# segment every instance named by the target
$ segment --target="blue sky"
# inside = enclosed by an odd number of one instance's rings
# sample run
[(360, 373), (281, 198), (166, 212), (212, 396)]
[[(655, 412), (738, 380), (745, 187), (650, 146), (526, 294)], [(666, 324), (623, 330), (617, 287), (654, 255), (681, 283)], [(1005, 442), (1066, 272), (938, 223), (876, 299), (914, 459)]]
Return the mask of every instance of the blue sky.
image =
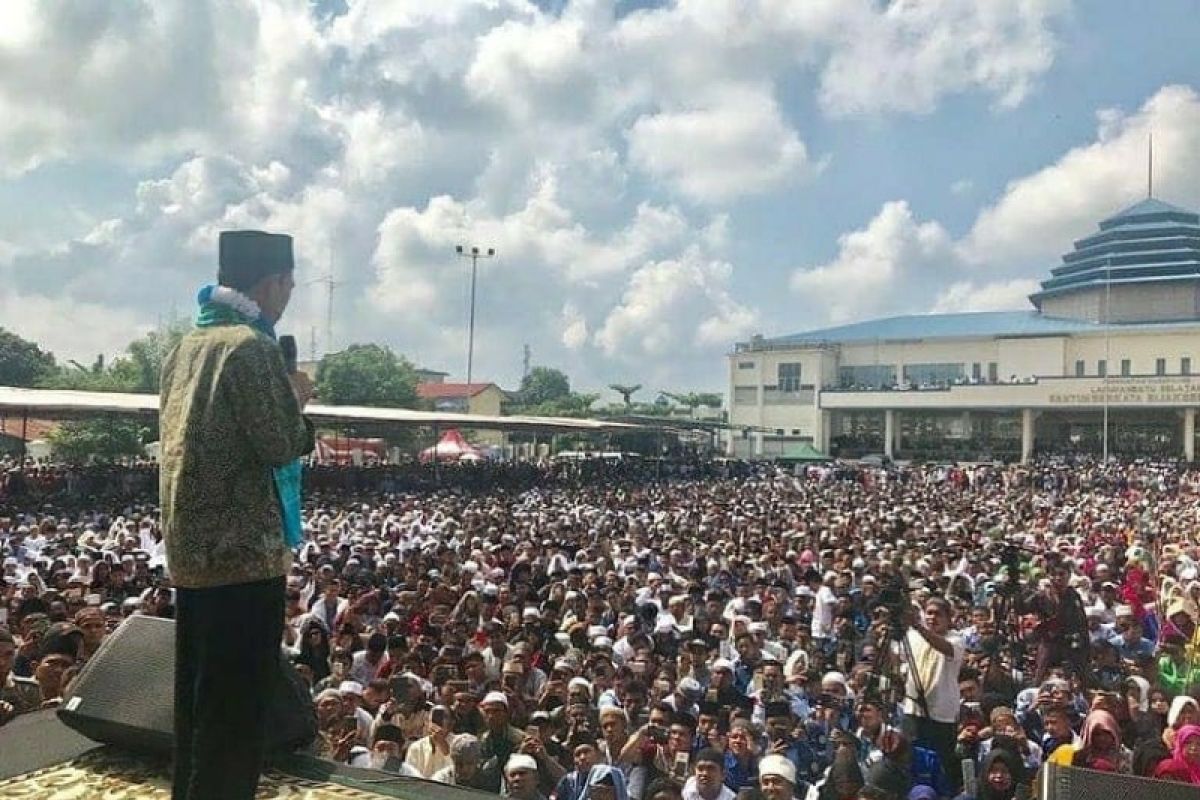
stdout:
[[(890, 313), (1016, 308), (1072, 241), (1144, 192), (1146, 135), (1156, 134), (1158, 197), (1200, 208), (1200, 76), (1193, 50), (1200, 33), (1194, 2), (1165, 0), (1137, 8), (1110, 2), (977, 0), (677, 0), (474, 0), (349, 2), (345, 0), (115, 1), (95, 6), (14, 1), (0, 10), (0, 261), (0, 323), (72, 359), (113, 352), (172, 313), (188, 314), (195, 289), (214, 273), (215, 234), (229, 227), (262, 227), (296, 234), (300, 288), (284, 325), (320, 352), (356, 341), (381, 341), (419, 363), (458, 375), (465, 368), (466, 267), (452, 256), (457, 242), (496, 246), (500, 256), (482, 269), (475, 373), (512, 387), (519, 380), (522, 343), (531, 344), (534, 362), (564, 368), (581, 388), (636, 381), (654, 389), (722, 389), (728, 347), (755, 332), (773, 335)], [(332, 341), (324, 323), (325, 296), (311, 281), (327, 273), (331, 259), (340, 281)]]

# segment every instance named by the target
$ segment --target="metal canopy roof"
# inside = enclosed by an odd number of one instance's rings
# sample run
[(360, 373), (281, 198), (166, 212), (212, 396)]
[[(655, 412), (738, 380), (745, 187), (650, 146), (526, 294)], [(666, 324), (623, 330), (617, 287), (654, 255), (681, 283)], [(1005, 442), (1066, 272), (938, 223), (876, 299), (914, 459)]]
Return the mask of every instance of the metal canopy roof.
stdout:
[[(515, 431), (564, 433), (609, 432), (634, 429), (641, 426), (596, 420), (553, 417), (500, 416), (430, 412), (407, 409), (309, 404), (304, 411), (314, 423), (372, 423), (402, 426), (445, 427)], [(158, 414), (159, 400), (157, 395), (0, 387), (0, 413), (53, 418), (76, 418), (105, 413), (154, 416)]]

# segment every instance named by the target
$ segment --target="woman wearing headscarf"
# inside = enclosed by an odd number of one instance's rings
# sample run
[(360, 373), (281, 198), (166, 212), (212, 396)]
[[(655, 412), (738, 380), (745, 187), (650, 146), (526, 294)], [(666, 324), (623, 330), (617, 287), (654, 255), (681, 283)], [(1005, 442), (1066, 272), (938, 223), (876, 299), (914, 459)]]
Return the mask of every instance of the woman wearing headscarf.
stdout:
[(628, 790), (624, 774), (618, 769), (609, 765), (603, 764), (593, 766), (589, 772), (587, 779), (586, 800), (629, 800)]
[(1200, 725), (1185, 725), (1176, 734), (1172, 757), (1159, 763), (1153, 772), (1155, 778), (1200, 786)]
[(1150, 712), (1150, 683), (1143, 676), (1132, 676), (1126, 680), (1123, 688), (1125, 704), (1128, 708), (1129, 722), (1126, 728), (1125, 741), (1131, 745), (1135, 745), (1147, 739), (1157, 739), (1161, 731), (1154, 716)]
[(1153, 725), (1156, 731), (1155, 738), (1160, 738), (1162, 732), (1167, 726), (1167, 718), (1172, 698), (1171, 693), (1164, 688), (1156, 686), (1151, 688), (1149, 695), (1147, 718)]
[(1175, 738), (1179, 730), (1188, 725), (1195, 725), (1200, 724), (1200, 706), (1194, 698), (1182, 695), (1174, 698), (1171, 703), (1167, 716), (1167, 725), (1162, 734), (1162, 739), (1167, 748), (1173, 752)]
[(318, 683), (328, 677), (331, 671), (330, 658), (331, 650), (329, 637), (324, 627), (316, 618), (309, 620), (302, 629), (298, 648), (297, 663), (307, 665), (313, 674), (313, 684)]
[(1026, 773), (1022, 759), (1007, 742), (993, 748), (983, 761), (978, 780), (978, 788), (973, 800), (1024, 800), (1029, 797)]
[(863, 775), (858, 763), (856, 749), (851, 745), (838, 747), (826, 777), (818, 791), (818, 800), (853, 800), (865, 783)]
[(1079, 746), (1065, 744), (1056, 749), (1047, 761), (1060, 765), (1080, 767), (1101, 771), (1116, 772), (1127, 774), (1131, 773), (1131, 753), (1122, 747), (1120, 729), (1113, 715), (1103, 709), (1095, 709), (1084, 719)]

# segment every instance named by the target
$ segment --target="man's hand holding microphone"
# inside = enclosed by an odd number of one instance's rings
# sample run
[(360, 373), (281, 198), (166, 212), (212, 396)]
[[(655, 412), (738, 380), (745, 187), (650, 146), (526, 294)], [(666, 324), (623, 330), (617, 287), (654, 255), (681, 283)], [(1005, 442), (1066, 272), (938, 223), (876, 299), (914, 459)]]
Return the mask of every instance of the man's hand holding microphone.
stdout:
[(284, 335), (279, 338), (279, 342), (283, 355), (286, 367), (293, 391), (302, 410), (315, 395), (315, 385), (309, 376), (297, 368), (297, 346), (294, 336)]

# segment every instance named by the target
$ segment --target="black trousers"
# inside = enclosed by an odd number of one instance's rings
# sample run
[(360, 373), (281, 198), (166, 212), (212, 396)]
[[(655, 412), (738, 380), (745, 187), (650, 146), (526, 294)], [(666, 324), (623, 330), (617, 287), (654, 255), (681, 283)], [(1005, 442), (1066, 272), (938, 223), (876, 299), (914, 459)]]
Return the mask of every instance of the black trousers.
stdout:
[(263, 581), (204, 589), (178, 589), (176, 601), (175, 746), (175, 761), (172, 800), (253, 800), (264, 760), (267, 708), (273, 682), (279, 680), (279, 660), (285, 609), (285, 579), (281, 577)]
[(937, 753), (946, 783), (952, 790), (951, 796), (957, 795), (962, 789), (961, 765), (956, 756), (957, 732), (957, 723), (933, 721), (926, 717), (914, 715), (905, 715), (904, 720), (903, 731), (914, 743), (932, 750)]

